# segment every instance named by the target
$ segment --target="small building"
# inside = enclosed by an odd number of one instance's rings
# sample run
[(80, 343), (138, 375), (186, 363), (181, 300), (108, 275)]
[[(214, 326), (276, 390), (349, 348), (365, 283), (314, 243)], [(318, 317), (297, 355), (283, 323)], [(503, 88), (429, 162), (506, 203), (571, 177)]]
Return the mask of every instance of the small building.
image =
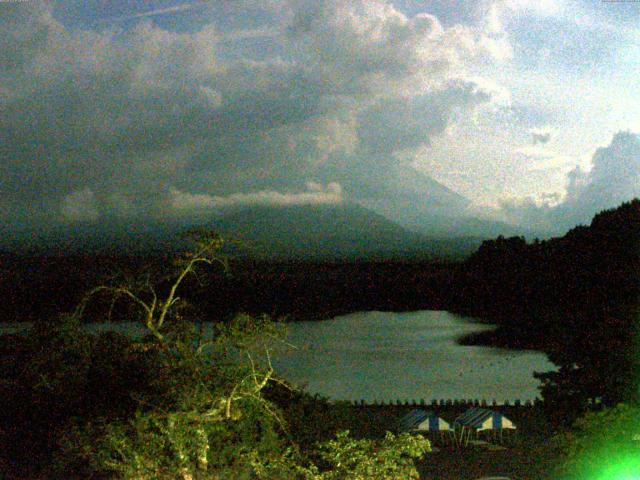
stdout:
[(477, 438), (481, 436), (490, 437), (494, 441), (502, 442), (506, 431), (510, 435), (515, 433), (516, 427), (511, 420), (505, 417), (502, 413), (484, 408), (473, 407), (455, 419), (454, 424), (456, 442), (460, 445), (467, 445), (472, 434)]

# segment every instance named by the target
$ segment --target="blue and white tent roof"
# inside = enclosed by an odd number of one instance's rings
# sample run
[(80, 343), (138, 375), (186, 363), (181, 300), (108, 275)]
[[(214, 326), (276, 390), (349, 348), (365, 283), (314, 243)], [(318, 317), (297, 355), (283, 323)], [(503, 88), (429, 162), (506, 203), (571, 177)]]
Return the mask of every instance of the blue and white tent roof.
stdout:
[(454, 424), (462, 426), (474, 428), (478, 431), (486, 430), (509, 429), (516, 429), (515, 425), (508, 419), (498, 412), (486, 409), (474, 407), (466, 411), (466, 412), (455, 419)]
[(401, 418), (399, 422), (400, 429), (403, 431), (439, 431), (452, 430), (450, 424), (446, 421), (439, 417), (433, 412), (420, 409), (414, 409)]

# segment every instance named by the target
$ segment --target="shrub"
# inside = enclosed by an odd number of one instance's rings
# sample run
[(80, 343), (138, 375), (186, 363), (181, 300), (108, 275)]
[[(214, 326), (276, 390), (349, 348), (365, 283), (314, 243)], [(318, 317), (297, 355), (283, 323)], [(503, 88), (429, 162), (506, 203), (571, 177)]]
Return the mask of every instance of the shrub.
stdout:
[(620, 404), (615, 407), (596, 412), (589, 412), (576, 420), (571, 428), (556, 435), (553, 439), (553, 444), (562, 457), (558, 467), (557, 478), (574, 479), (595, 478), (605, 480), (628, 478), (638, 478), (640, 474), (640, 406)]

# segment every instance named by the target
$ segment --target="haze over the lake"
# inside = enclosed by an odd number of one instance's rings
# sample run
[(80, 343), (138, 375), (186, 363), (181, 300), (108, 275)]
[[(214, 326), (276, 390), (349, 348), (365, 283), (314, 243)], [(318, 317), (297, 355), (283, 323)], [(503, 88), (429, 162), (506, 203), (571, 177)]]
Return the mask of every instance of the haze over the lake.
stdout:
[(499, 402), (539, 398), (538, 381), (532, 377), (533, 371), (544, 372), (557, 369), (543, 353), (528, 351), (514, 351), (485, 347), (456, 345), (456, 339), (461, 336), (494, 327), (469, 322), (469, 319), (443, 311), (418, 311), (405, 313), (383, 312), (359, 312), (320, 322), (297, 322), (289, 325), (289, 342), (298, 348), (287, 355), (278, 355), (273, 363), (280, 375), (298, 385), (306, 385), (309, 392), (341, 400), (393, 401), (445, 399), (484, 399)]
[(0, 218), (4, 236), (18, 234), (28, 239), (35, 231), (58, 226), (140, 223), (152, 219), (187, 219), (204, 212), (218, 215), (234, 207), (358, 203), (406, 227), (428, 226), (431, 218), (488, 217), (514, 222), (536, 231), (563, 232), (598, 212), (640, 195), (640, 109), (638, 66), (640, 59), (640, 3), (577, 0), (363, 0), (113, 1), (85, 0), (45, 1), (0, 2)]

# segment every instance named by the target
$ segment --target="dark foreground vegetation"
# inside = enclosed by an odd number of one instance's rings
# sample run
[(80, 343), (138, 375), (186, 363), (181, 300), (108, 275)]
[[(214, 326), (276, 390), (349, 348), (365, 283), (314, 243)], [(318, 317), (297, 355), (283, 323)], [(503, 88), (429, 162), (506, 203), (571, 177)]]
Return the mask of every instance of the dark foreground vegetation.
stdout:
[[(33, 321), (35, 326), (26, 334), (0, 336), (0, 471), (10, 478), (299, 478), (303, 479), (412, 478), (418, 470), (422, 478), (461, 479), (500, 473), (519, 478), (587, 478), (605, 464), (640, 472), (638, 389), (640, 374), (637, 340), (640, 258), (640, 200), (597, 214), (590, 226), (577, 227), (561, 238), (529, 243), (518, 237), (488, 240), (465, 262), (367, 260), (344, 262), (257, 262), (246, 259), (227, 260), (218, 237), (202, 237), (195, 252), (146, 257), (90, 256), (2, 257), (2, 321)], [(400, 310), (445, 309), (471, 315), (500, 327), (492, 332), (467, 338), (463, 342), (543, 350), (560, 367), (558, 372), (539, 372), (543, 405), (531, 416), (520, 419), (520, 441), (503, 452), (429, 450), (429, 443), (411, 436), (384, 436), (395, 424), (397, 413), (333, 404), (292, 389), (270, 368), (269, 349), (283, 340), (282, 325), (268, 318), (315, 319), (362, 309)], [(148, 336), (136, 341), (115, 333), (87, 334), (82, 322), (136, 318), (147, 327)], [(198, 332), (200, 321), (218, 321), (217, 335), (207, 344)]]
[[(201, 313), (210, 319), (231, 317), (239, 312), (258, 314), (268, 312), (275, 318), (285, 316), (289, 320), (325, 319), (337, 314), (363, 310), (395, 310), (442, 309), (450, 305), (453, 272), (460, 267), (460, 263), (397, 259), (356, 259), (341, 261), (258, 261), (246, 258), (230, 258), (228, 272), (212, 271), (200, 273), (200, 282), (195, 278), (186, 279), (184, 294)], [(57, 255), (21, 256), (6, 253), (0, 256), (0, 270), (5, 281), (0, 283), (0, 295), (8, 300), (0, 309), (0, 322), (32, 321), (57, 315), (74, 308), (90, 286), (111, 281), (119, 281), (146, 271), (156, 271), (169, 261), (170, 255), (131, 256), (114, 254), (86, 255)]]
[[(73, 313), (38, 323), (24, 336), (4, 336), (2, 340), (0, 399), (4, 407), (0, 414), (1, 466), (4, 474), (16, 478), (233, 479), (293, 479), (324, 480), (350, 478), (419, 478), (413, 460), (421, 457), (431, 448), (428, 440), (411, 435), (386, 433), (383, 438), (357, 438), (344, 429), (346, 417), (338, 412), (327, 413), (328, 405), (291, 388), (273, 372), (269, 356), (274, 344), (284, 339), (279, 325), (266, 317), (235, 316), (230, 322), (220, 322), (212, 338), (204, 340), (196, 326), (197, 312), (179, 297), (186, 277), (195, 276), (202, 266), (228, 268), (220, 238), (211, 235), (198, 240), (195, 250), (176, 258), (171, 269), (161, 272), (159, 283), (148, 273), (125, 282), (99, 285), (85, 295)], [(100, 299), (106, 299), (110, 305), (107, 316), (133, 308), (149, 334), (139, 341), (111, 332), (98, 335), (87, 334), (81, 323), (85, 315), (94, 307), (94, 315), (100, 315)]]
[(450, 309), (474, 315), (501, 327), (496, 331), (465, 339), (465, 343), (485, 343), (515, 348), (531, 348), (544, 351), (559, 368), (558, 372), (542, 373), (537, 375), (541, 382), (541, 391), (558, 423), (571, 422), (591, 401), (600, 400), (604, 405), (613, 406), (620, 402), (638, 400), (640, 373), (640, 350), (638, 346), (638, 325), (640, 317), (640, 201), (636, 199), (617, 208), (596, 214), (590, 226), (577, 226), (563, 237), (529, 244), (517, 237), (484, 242), (478, 251), (467, 260), (455, 279), (455, 292)]

